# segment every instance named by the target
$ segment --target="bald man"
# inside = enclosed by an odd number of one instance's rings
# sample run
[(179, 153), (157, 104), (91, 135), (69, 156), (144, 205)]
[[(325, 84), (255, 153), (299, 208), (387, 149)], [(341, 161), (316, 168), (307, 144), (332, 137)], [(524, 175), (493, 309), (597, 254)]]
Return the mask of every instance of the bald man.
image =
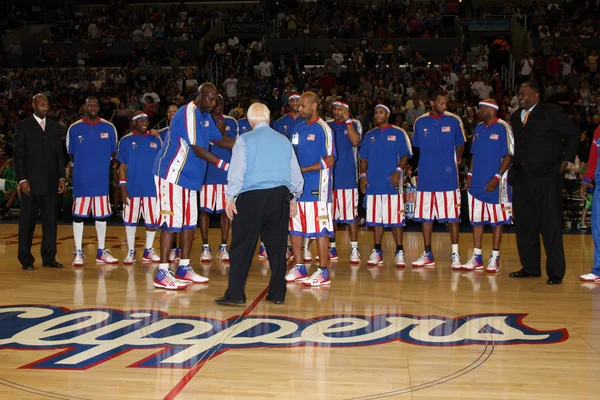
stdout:
[(14, 153), (14, 159), (17, 178), (21, 193), (21, 204), (20, 208), (18, 258), (24, 270), (33, 270), (35, 260), (31, 252), (32, 240), (39, 210), (41, 210), (42, 230), (41, 256), (43, 265), (52, 268), (62, 268), (62, 264), (56, 261), (57, 208), (58, 194), (64, 193), (66, 180), (65, 171), (65, 159), (60, 125), (56, 122), (46, 118), (49, 108), (49, 101), (44, 95), (38, 94), (33, 97), (32, 103), (34, 114), (30, 117), (16, 124), (16, 131)]
[(481, 122), (475, 129), (471, 152), (473, 156), (471, 160), (467, 181), (469, 214), (471, 224), (473, 228), (474, 249), (471, 258), (460, 268), (453, 267), (453, 269), (461, 269), (469, 271), (484, 269), (482, 254), (482, 239), (484, 231), (484, 225), (492, 225), (493, 249), (485, 270), (489, 273), (498, 273), (500, 266), (499, 251), (504, 225), (512, 223), (512, 209), (510, 189), (507, 182), (507, 172), (512, 162), (514, 151), (514, 140), (510, 125), (497, 117), (498, 105), (494, 99), (486, 99), (479, 103), (478, 117)]

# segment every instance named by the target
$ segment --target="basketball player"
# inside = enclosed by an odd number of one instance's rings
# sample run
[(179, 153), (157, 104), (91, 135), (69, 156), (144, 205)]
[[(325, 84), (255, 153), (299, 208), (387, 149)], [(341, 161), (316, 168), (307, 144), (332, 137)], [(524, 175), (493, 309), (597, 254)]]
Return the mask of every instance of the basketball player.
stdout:
[[(202, 188), (207, 162), (214, 164), (226, 171), (229, 167), (228, 163), (217, 157), (207, 150), (210, 140), (220, 147), (233, 148), (234, 141), (228, 137), (223, 137), (210, 114), (215, 107), (218, 95), (214, 85), (210, 83), (204, 83), (199, 87), (197, 99), (180, 108), (173, 118), (166, 141), (156, 158), (153, 169), (159, 198), (160, 216), (158, 225), (162, 229), (160, 263), (153, 282), (155, 287), (169, 289), (184, 289), (187, 283), (207, 283), (208, 279), (196, 273), (190, 265), (190, 254), (197, 222), (197, 191)], [(174, 277), (170, 274), (168, 261), (173, 232), (181, 232), (182, 251), (179, 266)]]
[[(327, 121), (333, 133), (337, 157), (333, 170), (333, 213), (334, 223), (348, 224), (351, 244), (350, 264), (360, 264), (360, 254), (358, 248), (358, 226), (357, 222), (358, 212), (358, 192), (357, 183), (358, 179), (357, 148), (361, 141), (362, 131), (362, 125), (356, 120), (350, 119), (349, 105), (341, 101), (336, 101), (332, 104), (334, 120)], [(330, 260), (336, 260), (338, 256), (335, 244), (335, 235), (330, 240)]]
[(332, 130), (318, 115), (319, 97), (312, 92), (306, 92), (301, 96), (299, 109), (302, 116), (306, 120), (297, 126), (292, 136), (292, 144), (295, 148), (298, 160), (304, 180), (304, 191), (298, 200), (296, 217), (290, 219), (290, 232), (293, 252), (296, 260), (303, 260), (303, 238), (317, 237), (318, 252), (320, 257), (319, 267), (313, 275), (309, 277), (304, 264), (297, 264), (286, 276), (286, 282), (302, 281), (304, 285), (311, 286), (330, 285), (329, 267), (329, 236), (333, 234), (332, 211), (332, 184), (334, 159), (335, 155)]
[(300, 115), (299, 106), (300, 94), (295, 92), (290, 95), (288, 102), (290, 108), (290, 112), (280, 118), (275, 122), (274, 129), (287, 137), (291, 140), (291, 136), (295, 129), (297, 125), (306, 120)]
[(592, 221), (591, 226), (594, 245), (594, 260), (593, 267), (591, 272), (580, 276), (580, 280), (585, 282), (600, 283), (600, 192), (600, 169), (598, 169), (598, 161), (600, 145), (600, 127), (597, 127), (594, 132), (592, 143), (590, 147), (589, 159), (586, 171), (582, 179), (580, 190), (580, 197), (585, 200), (588, 195), (588, 190), (593, 186), (591, 181), (595, 181), (593, 197), (592, 198), (592, 208), (594, 208), (594, 212), (592, 212)]
[(414, 220), (422, 222), (425, 250), (417, 260), (411, 264), (415, 267), (434, 266), (435, 262), (431, 247), (431, 238), (433, 221), (447, 222), (449, 226), (452, 248), (451, 257), (451, 265), (454, 269), (461, 265), (458, 247), (460, 214), (460, 193), (458, 185), (458, 176), (457, 163), (460, 159), (464, 148), (465, 136), (461, 119), (452, 113), (446, 112), (447, 98), (443, 92), (434, 92), (430, 99), (431, 112), (416, 119), (414, 126), (413, 146), (420, 148), (420, 156), (418, 164), (418, 178)]
[[(172, 121), (173, 117), (178, 110), (178, 106), (175, 104), (170, 104), (167, 109), (166, 115), (169, 126), (165, 127), (158, 131), (158, 133), (161, 139), (163, 144), (166, 142), (166, 137), (168, 133), (169, 127)], [(177, 243), (177, 233), (173, 233), (173, 241), (171, 249), (169, 256), (169, 262), (179, 261), (181, 253), (181, 251)]]
[(374, 114), (374, 123), (377, 127), (367, 133), (360, 151), (360, 184), (361, 192), (366, 195), (366, 224), (373, 227), (374, 248), (367, 264), (373, 266), (383, 264), (382, 240), (385, 228), (391, 228), (396, 244), (395, 261), (398, 268), (405, 268), (405, 255), (403, 249), (403, 228), (405, 224), (405, 211), (402, 191), (404, 179), (404, 168), (412, 154), (412, 148), (407, 134), (404, 130), (389, 123), (390, 110), (387, 106), (380, 104), (375, 107)]
[(509, 125), (502, 120), (497, 118), (498, 104), (494, 99), (487, 99), (479, 102), (478, 117), (482, 122), (475, 127), (473, 142), (471, 149), (472, 157), (467, 179), (468, 199), (470, 221), (473, 228), (474, 251), (467, 263), (461, 268), (468, 271), (477, 270), (484, 270), (481, 247), (485, 224), (492, 225), (493, 251), (486, 268), (486, 272), (495, 273), (499, 271), (499, 251), (504, 225), (512, 223), (512, 207), (507, 178), (507, 171), (511, 164), (514, 151), (514, 141), (512, 131)]
[(79, 267), (84, 265), (84, 254), (82, 248), (83, 233), (84, 225), (83, 220), (92, 214), (95, 220), (98, 244), (96, 263), (116, 264), (118, 261), (105, 246), (106, 228), (106, 220), (111, 214), (109, 194), (109, 176), (111, 161), (117, 150), (117, 135), (115, 126), (106, 120), (99, 118), (99, 100), (95, 97), (89, 97), (85, 100), (84, 117), (71, 125), (67, 131), (66, 142), (67, 151), (73, 162), (73, 231), (75, 247), (73, 266)]
[[(214, 165), (208, 164), (204, 184), (199, 194), (200, 222), (200, 229), (203, 241), (203, 247), (201, 257), (201, 262), (210, 262), (212, 259), (211, 249), (208, 242), (208, 232), (210, 220), (210, 213), (215, 213), (220, 214), (221, 242), (218, 254), (218, 258), (224, 262), (229, 262), (229, 255), (227, 249), (227, 241), (230, 225), (230, 221), (225, 212), (226, 204), (225, 192), (227, 183), (227, 171)], [(223, 114), (223, 97), (219, 95), (215, 107), (212, 112), (212, 116), (219, 129), (223, 135), (235, 140), (238, 134), (238, 128), (237, 121), (233, 118)], [(219, 147), (215, 145), (210, 145), (210, 152), (227, 163), (231, 162), (232, 152), (230, 149)]]

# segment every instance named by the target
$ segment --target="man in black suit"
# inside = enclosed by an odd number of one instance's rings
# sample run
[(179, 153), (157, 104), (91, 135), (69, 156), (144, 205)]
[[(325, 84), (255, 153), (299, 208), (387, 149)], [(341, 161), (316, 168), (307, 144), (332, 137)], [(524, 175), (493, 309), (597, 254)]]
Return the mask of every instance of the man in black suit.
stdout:
[(557, 105), (541, 103), (539, 89), (535, 84), (526, 83), (521, 86), (518, 97), (520, 107), (512, 115), (511, 122), (515, 140), (513, 164), (509, 172), (508, 181), (513, 187), (513, 205), (517, 237), (517, 245), (522, 266), (521, 270), (510, 274), (511, 278), (541, 277), (541, 249), (539, 236), (541, 232), (547, 257), (546, 268), (549, 285), (561, 284), (566, 269), (562, 235), (562, 192), (564, 171), (567, 165), (575, 159), (579, 144), (579, 134), (577, 126), (567, 118), (566, 113)]
[(34, 115), (16, 124), (16, 130), (14, 152), (14, 159), (17, 178), (21, 193), (21, 200), (19, 228), (18, 258), (24, 270), (33, 270), (34, 257), (31, 252), (32, 241), (39, 209), (41, 210), (42, 228), (43, 234), (41, 246), (42, 265), (54, 268), (62, 268), (62, 264), (58, 263), (55, 258), (56, 254), (57, 218), (57, 194), (64, 193), (66, 180), (65, 171), (65, 160), (62, 141), (61, 128), (57, 122), (46, 118), (49, 108), (48, 98), (41, 94), (37, 94), (33, 98)]

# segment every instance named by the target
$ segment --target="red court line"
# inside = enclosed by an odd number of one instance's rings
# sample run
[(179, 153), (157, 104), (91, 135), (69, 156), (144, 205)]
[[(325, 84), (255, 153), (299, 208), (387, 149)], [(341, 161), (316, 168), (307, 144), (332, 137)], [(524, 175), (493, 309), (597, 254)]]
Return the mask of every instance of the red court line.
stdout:
[[(218, 351), (214, 353), (207, 359), (193, 366), (175, 386), (164, 398), (163, 400), (173, 400), (184, 388), (193, 378), (204, 365), (209, 361), (215, 357), (225, 352), (228, 349), (223, 349), (225, 350)], [(252, 312), (261, 300), (265, 297), (268, 292), (269, 286), (267, 286), (254, 300), (237, 319), (235, 323), (236, 323), (243, 319)]]

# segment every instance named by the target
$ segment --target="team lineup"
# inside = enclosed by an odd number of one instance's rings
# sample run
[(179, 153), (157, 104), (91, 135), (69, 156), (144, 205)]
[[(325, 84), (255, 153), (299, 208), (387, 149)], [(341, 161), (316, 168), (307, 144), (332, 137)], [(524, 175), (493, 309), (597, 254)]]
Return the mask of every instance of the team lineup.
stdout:
[[(448, 223), (452, 248), (448, 266), (455, 270), (498, 272), (500, 268), (500, 245), (504, 225), (512, 223), (511, 189), (507, 182), (507, 173), (512, 162), (514, 145), (511, 127), (497, 117), (498, 105), (493, 99), (479, 102), (478, 116), (481, 122), (475, 129), (467, 182), (469, 217), (473, 230), (473, 252), (465, 264), (461, 259), (458, 248), (461, 199), (458, 168), (466, 140), (461, 118), (446, 111), (447, 97), (442, 93), (434, 93), (430, 98), (431, 111), (415, 120), (412, 141), (406, 131), (389, 123), (390, 109), (382, 103), (374, 107), (373, 129), (363, 134), (362, 125), (350, 116), (350, 106), (339, 100), (333, 103), (333, 120), (325, 121), (318, 115), (319, 97), (311, 92), (289, 96), (290, 112), (270, 126), (290, 140), (305, 184), (296, 191), (291, 205), (287, 259), (296, 261), (285, 277), (286, 283), (299, 282), (309, 287), (331, 284), (328, 267), (332, 261), (348, 257), (350, 264), (359, 264), (358, 227), (359, 198), (363, 197), (367, 226), (373, 229), (373, 248), (366, 265), (375, 266), (383, 264), (382, 240), (386, 228), (391, 229), (396, 246), (394, 256), (397, 268), (406, 267), (402, 230), (405, 225), (404, 172), (415, 147), (419, 149), (418, 172), (414, 220), (422, 223), (423, 252), (412, 264), (413, 268), (433, 267), (436, 263), (431, 244), (433, 222)], [(112, 214), (109, 196), (109, 171), (113, 157), (119, 162), (119, 184), (128, 248), (123, 264), (136, 263), (135, 237), (137, 224), (143, 219), (146, 232), (143, 261), (159, 264), (154, 276), (154, 287), (171, 290), (184, 289), (187, 285), (207, 283), (209, 279), (193, 271), (191, 251), (195, 230), (199, 224), (203, 245), (199, 261), (210, 262), (214, 256), (207, 237), (211, 213), (220, 214), (221, 241), (216, 257), (223, 262), (230, 261), (227, 243), (232, 217), (227, 204), (235, 206), (235, 198), (228, 194), (229, 167), (240, 143), (239, 137), (253, 131), (248, 119), (236, 120), (223, 114), (223, 98), (211, 83), (204, 83), (198, 90), (197, 99), (179, 108), (173, 105), (166, 110), (169, 126), (157, 132), (150, 130), (148, 116), (140, 111), (132, 116), (133, 131), (118, 141), (115, 126), (98, 116), (100, 102), (92, 96), (86, 99), (84, 117), (69, 127), (66, 140), (67, 150), (73, 161), (73, 231), (75, 246), (73, 266), (81, 267), (86, 263), (82, 247), (84, 219), (93, 215), (98, 239), (97, 263), (118, 264), (119, 260), (105, 247), (106, 219)], [(350, 245), (350, 254), (338, 256), (335, 239), (335, 224), (347, 225)], [(485, 224), (492, 226), (493, 248), (485, 265), (481, 247)], [(318, 269), (309, 276), (307, 264), (314, 260), (309, 246), (316, 241)], [(268, 259), (269, 248), (261, 241), (258, 259)], [(160, 231), (160, 253), (154, 250), (155, 234)], [(176, 261), (180, 261), (173, 271), (169, 266)], [(250, 149), (244, 148), (245, 156), (251, 157)], [(269, 158), (269, 154), (252, 155)]]

